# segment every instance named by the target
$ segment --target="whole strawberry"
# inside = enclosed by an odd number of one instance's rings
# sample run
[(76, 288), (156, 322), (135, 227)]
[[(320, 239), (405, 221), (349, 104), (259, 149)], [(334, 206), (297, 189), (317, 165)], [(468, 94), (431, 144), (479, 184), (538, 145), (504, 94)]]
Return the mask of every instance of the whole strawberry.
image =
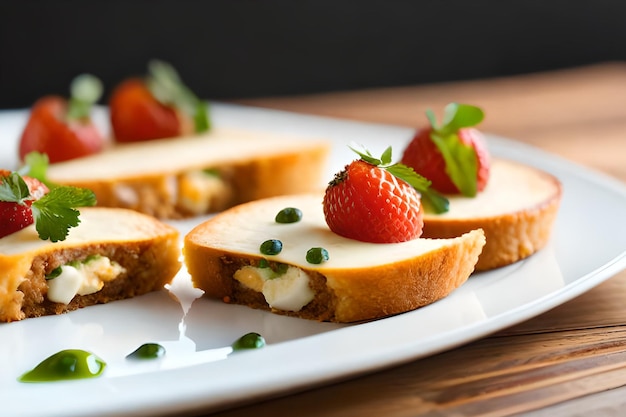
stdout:
[(439, 126), (434, 115), (429, 109), (426, 113), (431, 125), (418, 131), (405, 150), (401, 161), (432, 182), (432, 188), (442, 193), (449, 194), (461, 194), (472, 197), (485, 188), (489, 179), (490, 169), (490, 157), (484, 137), (477, 129), (471, 127), (483, 121), (484, 115), (481, 109), (474, 106), (452, 103), (445, 108), (443, 125)]
[(400, 164), (391, 164), (391, 148), (388, 148), (380, 159), (374, 158), (367, 152), (354, 151), (361, 156), (360, 160), (353, 161), (335, 176), (326, 189), (323, 202), (323, 210), (327, 224), (332, 231), (347, 238), (374, 243), (393, 243), (407, 241), (418, 237), (422, 234), (423, 220), (423, 207), (421, 203), (421, 195), (416, 188), (426, 191), (429, 184), (427, 180), (416, 175), (414, 171)]
[(200, 133), (210, 129), (210, 121), (208, 116), (206, 103), (198, 98), (181, 80), (176, 70), (170, 65), (162, 61), (154, 60), (149, 63), (147, 76), (143, 78), (130, 78), (122, 82), (113, 90), (109, 103), (110, 117), (113, 135), (118, 142), (132, 142), (175, 137), (190, 133)]
[(61, 96), (46, 96), (39, 99), (32, 107), (29, 118), (20, 138), (18, 151), (22, 162), (28, 153), (35, 152), (45, 153), (51, 163), (59, 162), (77, 158), (100, 152), (105, 147), (105, 139), (91, 118), (91, 110), (102, 94), (102, 85), (99, 79), (89, 74), (83, 74), (73, 80), (70, 87), (71, 97), (68, 99)]

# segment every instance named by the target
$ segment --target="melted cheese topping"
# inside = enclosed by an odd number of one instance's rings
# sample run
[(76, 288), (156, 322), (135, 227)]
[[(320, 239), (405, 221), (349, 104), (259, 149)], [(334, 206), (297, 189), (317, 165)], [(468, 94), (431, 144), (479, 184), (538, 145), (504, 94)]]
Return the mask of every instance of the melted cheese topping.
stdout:
[[(415, 239), (407, 242), (383, 244), (362, 242), (342, 237), (330, 231), (325, 221), (322, 208), (323, 193), (302, 195), (277, 197), (242, 205), (234, 209), (224, 212), (196, 228), (186, 237), (197, 244), (252, 257), (260, 257), (310, 270), (323, 271), (338, 269), (358, 269), (396, 263), (439, 248), (451, 244), (451, 239)], [(281, 224), (274, 221), (276, 214), (286, 207), (298, 207), (303, 213), (302, 219), (299, 223)], [(280, 239), (284, 245), (279, 255), (265, 256), (260, 253), (259, 247), (266, 239)], [(306, 261), (306, 252), (313, 247), (323, 247), (328, 251), (330, 259), (320, 264), (311, 264)], [(253, 209), (247, 209), (252, 205)]]
[(450, 202), (450, 209), (447, 213), (439, 214), (426, 214), (425, 218), (431, 217), (455, 219), (488, 217), (517, 212), (524, 209), (533, 207), (546, 201), (558, 192), (558, 188), (553, 177), (532, 167), (510, 161), (495, 159), (492, 163), (490, 179), (485, 189), (473, 198), (458, 196), (446, 196)]
[[(78, 171), (83, 181), (108, 180), (122, 177), (129, 178), (199, 170), (207, 167), (232, 165), (241, 162), (249, 161), (251, 157), (260, 158), (266, 155), (275, 155), (283, 153), (300, 152), (309, 148), (317, 148), (321, 146), (328, 146), (327, 142), (320, 140), (308, 140), (260, 132), (215, 128), (206, 134), (193, 136), (163, 139), (117, 145), (104, 152), (68, 161), (52, 164), (48, 170), (48, 176), (51, 181), (63, 183), (75, 180)], [(163, 161), (165, 155), (167, 163), (155, 164), (155, 161)]]
[(123, 209), (81, 208), (79, 227), (71, 228), (66, 240), (53, 243), (39, 239), (33, 224), (13, 234), (0, 238), (0, 259), (14, 255), (22, 257), (32, 255), (39, 251), (51, 248), (61, 249), (59, 248), (102, 242), (123, 242), (148, 239), (161, 233), (163, 229), (154, 228), (154, 219), (133, 211)]

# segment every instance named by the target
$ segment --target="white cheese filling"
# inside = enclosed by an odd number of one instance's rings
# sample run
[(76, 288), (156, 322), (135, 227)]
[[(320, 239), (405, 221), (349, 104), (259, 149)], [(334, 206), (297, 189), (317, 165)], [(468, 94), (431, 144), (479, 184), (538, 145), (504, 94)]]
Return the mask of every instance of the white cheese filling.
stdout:
[(278, 276), (269, 268), (261, 268), (250, 266), (244, 266), (235, 272), (234, 278), (247, 287), (264, 295), (266, 301), (270, 307), (281, 310), (290, 311), (299, 311), (310, 302), (313, 300), (315, 294), (309, 285), (309, 277), (307, 273), (300, 268), (289, 266), (284, 274)]
[(85, 295), (95, 293), (99, 291), (103, 288), (105, 282), (110, 281), (116, 278), (121, 274), (125, 272), (125, 268), (104, 256), (100, 256), (82, 263), (61, 266), (61, 271), (59, 275), (53, 278), (47, 280), (48, 286), (48, 290), (47, 297), (50, 301), (58, 303), (69, 304), (76, 295)]

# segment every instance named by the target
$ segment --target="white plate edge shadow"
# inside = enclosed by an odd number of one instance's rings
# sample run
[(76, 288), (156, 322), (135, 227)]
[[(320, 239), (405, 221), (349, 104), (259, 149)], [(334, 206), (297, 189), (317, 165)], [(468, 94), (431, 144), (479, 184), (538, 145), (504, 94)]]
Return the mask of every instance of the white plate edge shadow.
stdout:
[[(540, 263), (542, 255), (551, 264), (553, 260), (548, 248), (538, 256), (493, 274), (463, 287), (446, 299), (422, 310), (374, 322), (343, 328), (269, 346), (262, 350), (219, 361), (149, 374), (38, 386), (20, 385), (13, 397), (8, 409), (19, 415), (81, 415), (88, 409), (92, 413), (125, 415), (153, 415), (198, 410), (209, 411), (245, 401), (305, 388), (375, 370), (431, 355), (469, 342), (542, 313), (583, 293), (626, 267), (625, 245), (608, 262), (600, 263), (568, 283), (555, 283), (548, 289), (540, 288), (540, 295), (511, 308), (480, 318), (476, 302), (484, 309), (480, 301), (474, 299), (476, 291), (487, 294), (500, 284), (494, 282), (501, 275), (520, 273), (516, 269), (532, 268), (535, 262)], [(381, 145), (379, 134), (389, 132), (395, 142), (407, 140), (412, 128), (366, 123), (216, 103), (212, 106), (217, 123), (229, 124), (245, 118), (248, 129), (277, 130), (285, 133), (314, 132), (320, 136), (339, 131), (352, 139), (363, 135), (365, 144)], [(507, 139), (489, 136), (494, 152), (515, 159), (521, 152), (522, 160), (531, 156), (529, 163), (563, 174), (569, 182), (590, 182), (612, 195), (626, 196), (626, 188), (618, 181), (535, 148)], [(437, 309), (444, 310), (455, 303), (466, 306), (469, 311), (478, 316), (461, 323), (455, 322), (450, 329), (443, 331), (434, 330), (425, 338), (402, 337), (390, 333)], [(40, 394), (46, 392), (51, 402), (46, 407), (28, 410), (19, 407), (19, 398)], [(70, 405), (53, 397), (64, 390), (69, 383), (82, 397)], [(102, 394), (110, 398), (106, 405), (98, 411), (89, 408)], [(162, 382), (156, 394), (152, 385), (147, 389), (138, 388), (154, 377)], [(337, 158), (331, 161), (331, 171), (346, 162)], [(255, 377), (245, 372), (233, 376), (231, 371), (255, 369)], [(219, 384), (206, 380), (217, 373), (222, 378)], [(366, 347), (355, 355), (353, 344)], [(277, 371), (271, 367), (279, 360), (283, 369)], [(379, 339), (372, 346), (372, 338), (375, 334)], [(301, 364), (303, 356), (309, 358), (307, 363)], [(503, 306), (490, 306), (498, 310)]]

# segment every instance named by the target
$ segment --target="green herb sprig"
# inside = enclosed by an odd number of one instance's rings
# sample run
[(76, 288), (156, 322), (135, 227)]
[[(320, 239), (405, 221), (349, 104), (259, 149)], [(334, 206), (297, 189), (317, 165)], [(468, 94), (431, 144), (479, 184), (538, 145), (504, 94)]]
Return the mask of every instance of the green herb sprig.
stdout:
[(95, 194), (91, 190), (77, 187), (53, 185), (49, 187), (49, 192), (37, 200), (31, 195), (28, 186), (21, 175), (28, 175), (38, 179), (45, 184), (50, 182), (46, 180), (47, 158), (37, 154), (30, 154), (25, 157), (26, 162), (33, 165), (25, 165), (21, 171), (15, 171), (4, 177), (0, 178), (0, 201), (9, 202), (24, 205), (29, 200), (33, 200), (31, 207), (36, 230), (40, 239), (55, 242), (65, 240), (71, 227), (76, 227), (80, 223), (78, 207), (92, 206), (96, 204)]
[(88, 189), (66, 186), (55, 188), (38, 200), (34, 201), (32, 205), (33, 216), (35, 221), (35, 226), (41, 240), (50, 240), (54, 242), (65, 240), (71, 227), (76, 227), (80, 222), (79, 216), (80, 214), (76, 207), (92, 206), (96, 204), (96, 199), (94, 193)]

